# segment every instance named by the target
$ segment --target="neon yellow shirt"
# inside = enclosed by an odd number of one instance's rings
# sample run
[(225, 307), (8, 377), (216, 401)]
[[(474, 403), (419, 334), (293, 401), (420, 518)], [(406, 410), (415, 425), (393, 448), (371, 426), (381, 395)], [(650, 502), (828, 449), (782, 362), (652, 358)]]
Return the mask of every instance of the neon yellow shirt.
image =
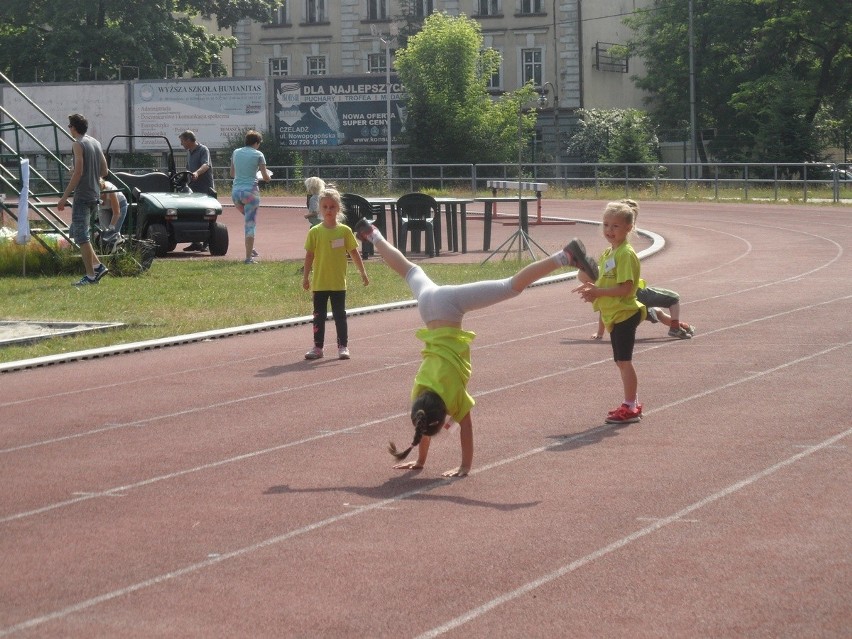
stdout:
[(645, 307), (639, 303), (635, 296), (640, 280), (640, 261), (631, 245), (626, 240), (614, 250), (610, 247), (604, 251), (599, 261), (599, 277), (595, 284), (601, 288), (612, 288), (627, 281), (633, 281), (632, 291), (626, 296), (615, 297), (607, 296), (596, 298), (593, 303), (594, 310), (599, 311), (607, 331), (611, 332), (614, 324), (624, 321), (635, 314), (637, 310), (642, 312), (643, 321), (646, 313)]
[(305, 250), (313, 253), (314, 257), (312, 265), (312, 291), (337, 291), (346, 290), (347, 257), (348, 253), (357, 248), (357, 242), (353, 233), (349, 227), (339, 223), (333, 228), (328, 228), (320, 223), (309, 230), (304, 246)]
[(470, 344), (475, 337), (475, 333), (452, 327), (442, 327), (435, 329), (419, 329), (415, 335), (426, 344), (422, 352), (423, 360), (415, 378), (411, 396), (412, 401), (425, 390), (431, 390), (440, 396), (446, 405), (447, 412), (457, 424), (469, 413), (476, 401), (467, 393), (466, 387), (471, 375), (470, 352)]

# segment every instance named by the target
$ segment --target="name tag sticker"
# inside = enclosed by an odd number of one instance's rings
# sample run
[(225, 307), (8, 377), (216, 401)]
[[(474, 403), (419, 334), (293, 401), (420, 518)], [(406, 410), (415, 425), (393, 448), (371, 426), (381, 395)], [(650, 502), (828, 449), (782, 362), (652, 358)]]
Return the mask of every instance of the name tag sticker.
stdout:
[(344, 248), (345, 246), (344, 239), (342, 238), (339, 238), (332, 240), (331, 245), (332, 248)]
[(605, 271), (611, 271), (615, 268), (616, 264), (614, 258), (609, 258), (605, 263)]

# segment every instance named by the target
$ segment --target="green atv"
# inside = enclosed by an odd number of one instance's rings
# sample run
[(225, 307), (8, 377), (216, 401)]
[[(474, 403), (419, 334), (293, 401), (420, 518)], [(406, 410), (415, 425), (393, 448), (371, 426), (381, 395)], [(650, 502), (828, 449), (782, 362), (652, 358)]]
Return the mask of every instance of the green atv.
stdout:
[(217, 198), (201, 193), (193, 193), (188, 186), (191, 173), (187, 171), (177, 171), (172, 146), (166, 136), (132, 135), (116, 135), (110, 141), (104, 154), (110, 166), (110, 146), (117, 138), (157, 138), (163, 140), (168, 150), (168, 170), (141, 174), (111, 171), (110, 176), (127, 197), (129, 206), (127, 218), (130, 230), (136, 238), (154, 242), (157, 257), (162, 257), (174, 250), (178, 243), (206, 243), (212, 255), (221, 256), (227, 253), (229, 242), (227, 226), (217, 221), (223, 210)]

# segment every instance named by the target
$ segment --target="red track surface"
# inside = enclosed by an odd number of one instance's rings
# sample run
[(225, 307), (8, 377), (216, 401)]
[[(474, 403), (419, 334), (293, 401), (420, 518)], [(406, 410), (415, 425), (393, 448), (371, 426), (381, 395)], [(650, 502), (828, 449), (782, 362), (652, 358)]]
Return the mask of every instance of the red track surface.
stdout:
[[(681, 292), (683, 318), (699, 327), (691, 341), (671, 341), (659, 325), (642, 324), (635, 356), (645, 417), (640, 425), (603, 426), (603, 416), (622, 399), (609, 344), (588, 340), (596, 321), (589, 307), (570, 294), (571, 281), (534, 288), (507, 303), (468, 315), (465, 326), (478, 333), (473, 350), (476, 451), (472, 476), (451, 482), (439, 473), (458, 464), (457, 429), (436, 439), (423, 472), (393, 471), (386, 441), (408, 444), (407, 396), (419, 359), (416, 309), (351, 317), (352, 360), (303, 361), (311, 329), (300, 327), (11, 373), (0, 376), (0, 637), (849, 637), (852, 620), (852, 503), (850, 349), (852, 342), (852, 209), (845, 207), (644, 203), (639, 224), (666, 237), (666, 249), (642, 262), (646, 280)], [(260, 211), (258, 248), (265, 259), (298, 258), (305, 228), (297, 210)], [(530, 233), (550, 250), (577, 234), (593, 253), (604, 247), (594, 226), (533, 227)], [(545, 214), (598, 220), (602, 202), (545, 202)], [(232, 248), (226, 259), (238, 259), (242, 235), (231, 210)], [(514, 230), (497, 226), (494, 247)], [(482, 260), (483, 252), (437, 258)], [(471, 235), (481, 239), (481, 222), (471, 221)]]

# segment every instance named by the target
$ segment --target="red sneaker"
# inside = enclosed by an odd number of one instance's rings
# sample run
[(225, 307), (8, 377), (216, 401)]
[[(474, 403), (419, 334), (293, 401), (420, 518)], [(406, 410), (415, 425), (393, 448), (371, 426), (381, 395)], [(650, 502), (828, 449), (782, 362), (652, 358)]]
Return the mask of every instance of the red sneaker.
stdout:
[(637, 404), (637, 408), (633, 409), (629, 408), (626, 404), (623, 404), (613, 411), (609, 412), (605, 421), (611, 424), (626, 424), (639, 422), (641, 419), (642, 408), (641, 404)]

